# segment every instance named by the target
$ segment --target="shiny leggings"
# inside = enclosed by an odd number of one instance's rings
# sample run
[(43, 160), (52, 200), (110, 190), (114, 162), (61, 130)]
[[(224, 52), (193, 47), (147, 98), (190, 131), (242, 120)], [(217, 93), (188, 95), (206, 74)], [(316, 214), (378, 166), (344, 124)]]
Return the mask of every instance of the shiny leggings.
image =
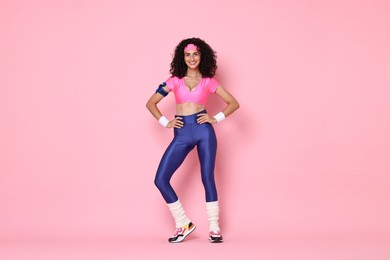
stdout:
[(186, 116), (181, 116), (184, 124), (183, 128), (174, 128), (174, 138), (166, 150), (159, 164), (155, 179), (155, 183), (167, 203), (172, 203), (177, 201), (178, 197), (170, 184), (170, 180), (174, 173), (183, 162), (185, 158), (192, 149), (197, 146), (198, 155), (200, 163), (202, 182), (205, 189), (206, 202), (218, 201), (214, 176), (214, 172), (217, 144), (215, 132), (210, 123), (198, 124), (196, 120), (198, 118), (197, 114), (207, 112), (205, 110), (194, 114)]

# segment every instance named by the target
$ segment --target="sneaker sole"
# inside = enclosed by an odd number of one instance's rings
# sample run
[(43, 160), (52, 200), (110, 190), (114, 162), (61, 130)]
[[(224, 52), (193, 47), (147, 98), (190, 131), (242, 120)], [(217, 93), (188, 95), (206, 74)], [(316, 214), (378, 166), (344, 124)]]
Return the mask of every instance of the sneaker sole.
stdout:
[(190, 230), (184, 235), (183, 236), (178, 238), (178, 240), (170, 242), (171, 243), (179, 243), (183, 241), (184, 241), (185, 238), (193, 232), (196, 228), (195, 224), (194, 227)]
[(210, 237), (209, 240), (211, 243), (222, 243), (223, 241), (222, 237), (221, 239), (212, 240)]

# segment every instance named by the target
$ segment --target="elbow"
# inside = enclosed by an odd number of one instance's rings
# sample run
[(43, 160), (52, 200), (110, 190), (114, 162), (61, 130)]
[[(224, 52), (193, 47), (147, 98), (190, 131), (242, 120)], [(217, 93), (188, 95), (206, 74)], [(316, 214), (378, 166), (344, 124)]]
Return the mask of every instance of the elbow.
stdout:
[(150, 111), (151, 111), (152, 107), (156, 105), (154, 104), (149, 100), (146, 104), (146, 108)]
[(240, 106), (238, 102), (236, 100), (232, 100), (232, 101), (228, 103), (228, 111), (231, 111), (227, 113), (229, 114), (228, 115), (236, 111)]
[(234, 105), (234, 110), (236, 110), (240, 108), (240, 105), (237, 100), (236, 102), (235, 100)]

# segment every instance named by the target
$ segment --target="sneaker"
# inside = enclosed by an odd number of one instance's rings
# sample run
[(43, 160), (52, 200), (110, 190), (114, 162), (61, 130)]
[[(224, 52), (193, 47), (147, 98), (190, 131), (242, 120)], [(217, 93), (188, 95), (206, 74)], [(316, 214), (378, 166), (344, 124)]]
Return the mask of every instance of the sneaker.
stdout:
[(219, 231), (211, 231), (209, 234), (209, 241), (212, 243), (219, 243), (223, 242), (223, 239)]
[(167, 240), (171, 243), (177, 243), (181, 242), (190, 234), (195, 230), (196, 226), (191, 222), (190, 223), (183, 227), (177, 228), (174, 235)]

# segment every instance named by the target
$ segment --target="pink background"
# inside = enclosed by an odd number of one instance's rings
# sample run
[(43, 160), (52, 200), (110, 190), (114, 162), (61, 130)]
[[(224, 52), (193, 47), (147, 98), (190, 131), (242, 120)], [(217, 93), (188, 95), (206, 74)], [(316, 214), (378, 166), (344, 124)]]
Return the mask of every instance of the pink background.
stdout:
[[(390, 4), (386, 1), (257, 1), (253, 0), (184, 2), (176, 0), (158, 1), (14, 1), (0, 1), (0, 256), (31, 259), (44, 251), (35, 251), (35, 241), (67, 241), (77, 249), (91, 240), (122, 239), (114, 248), (123, 244), (122, 255), (143, 254), (143, 248), (155, 248), (155, 252), (173, 250), (165, 240), (173, 231), (173, 222), (160, 194), (153, 184), (154, 175), (161, 156), (172, 137), (172, 132), (162, 128), (146, 109), (145, 104), (158, 85), (167, 78), (173, 49), (181, 39), (194, 36), (204, 39), (217, 51), (219, 68), (216, 78), (240, 101), (241, 109), (216, 127), (219, 143), (216, 174), (222, 212), (221, 225), (226, 240), (218, 254), (257, 254), (271, 259), (291, 257), (314, 259), (325, 258), (356, 259), (390, 259), (390, 235), (390, 73)], [(208, 247), (206, 213), (197, 157), (194, 151), (174, 177), (173, 184), (190, 217), (199, 226), (194, 238), (174, 250)], [(297, 243), (301, 241), (319, 241), (312, 238), (360, 242), (343, 247), (335, 241), (333, 251), (305, 242)], [(174, 116), (174, 100), (171, 94), (158, 106), (168, 118)], [(207, 108), (211, 114), (220, 111), (224, 104), (213, 96)], [(140, 246), (134, 252), (123, 249), (133, 242)], [(83, 259), (94, 250), (83, 250)], [(288, 253), (281, 255), (279, 242)], [(71, 260), (80, 254), (70, 252)], [(271, 249), (264, 248), (267, 243), (272, 243)], [(50, 257), (57, 256), (53, 248)], [(28, 251), (20, 250), (19, 243)]]

